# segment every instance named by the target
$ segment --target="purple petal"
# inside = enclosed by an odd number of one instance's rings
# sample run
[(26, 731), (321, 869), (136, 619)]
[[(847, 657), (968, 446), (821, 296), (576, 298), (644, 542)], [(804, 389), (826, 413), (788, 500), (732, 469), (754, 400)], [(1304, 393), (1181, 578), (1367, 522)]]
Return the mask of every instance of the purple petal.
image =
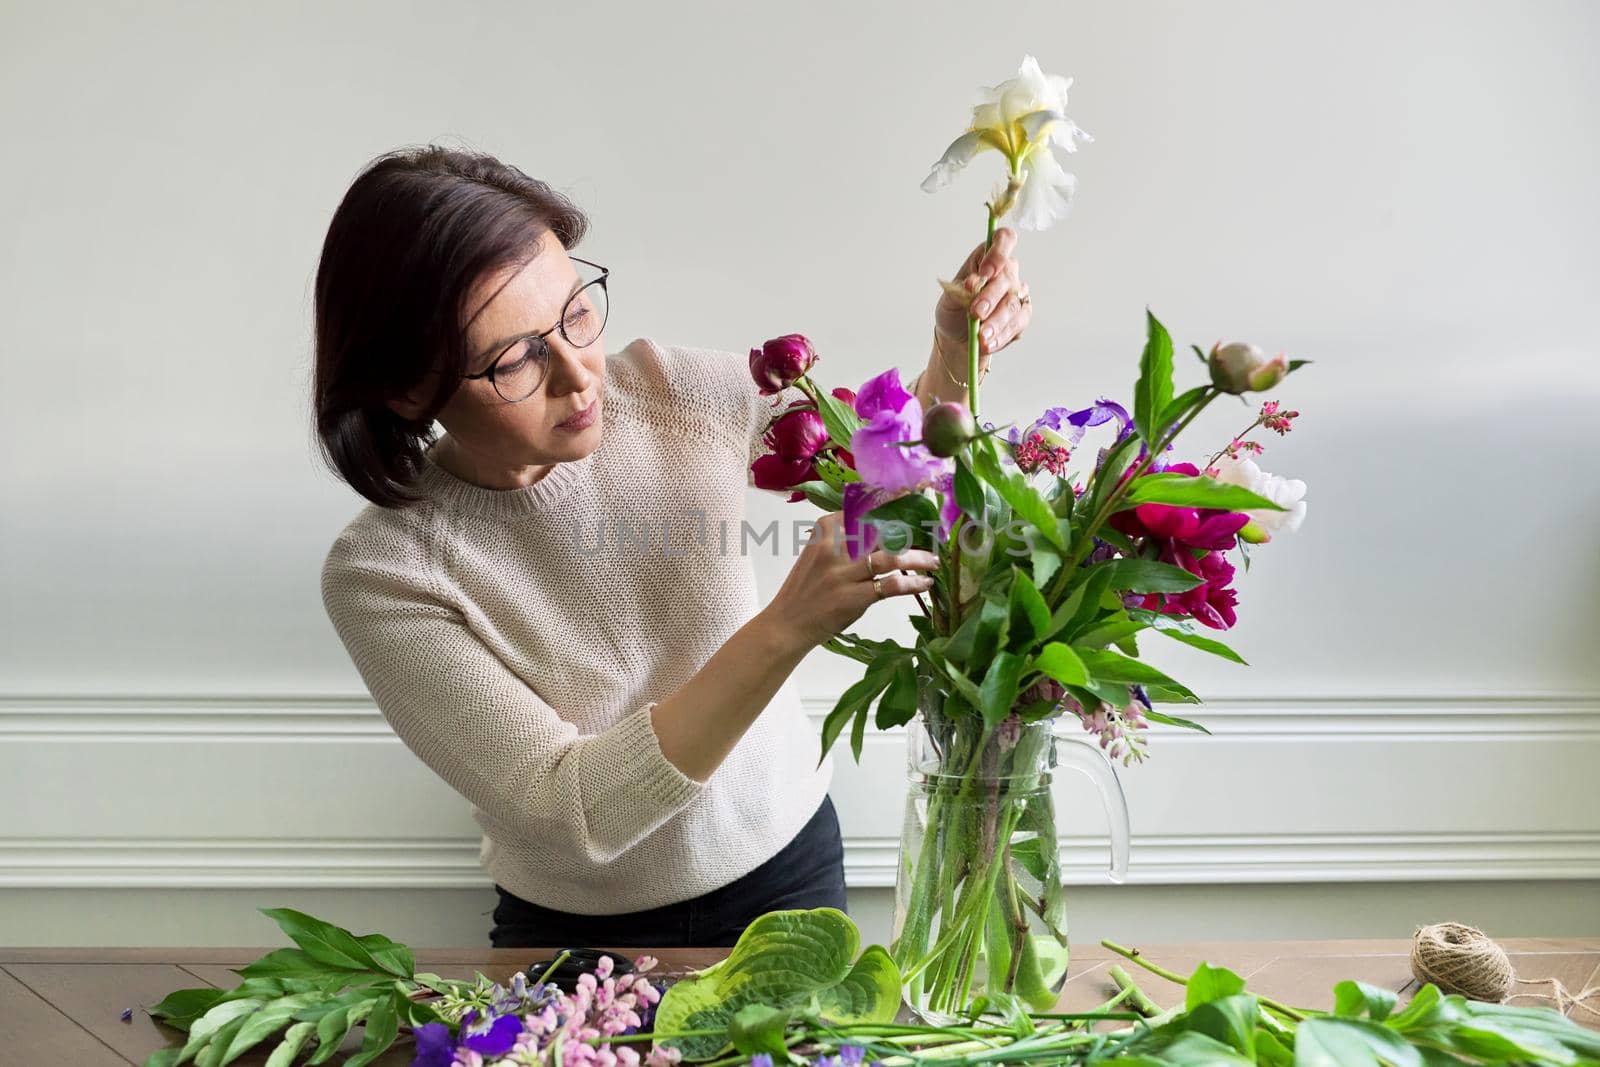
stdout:
[[(854, 404), (856, 413), (864, 420), (870, 420), (880, 412), (901, 413), (908, 403), (914, 404), (915, 398), (905, 390), (900, 380), (898, 368), (891, 367), (886, 371), (865, 382), (857, 393)], [(920, 406), (916, 406), (918, 433), (911, 436), (920, 436)]]
[(449, 1067), (454, 1057), (455, 1046), (449, 1025), (439, 1022), (429, 1022), (417, 1027), (413, 1031), (416, 1055), (412, 1063), (412, 1067)]
[(954, 524), (961, 513), (954, 492), (954, 478), (953, 471), (943, 477), (936, 486), (941, 495), (939, 535), (940, 542), (948, 540)]
[(517, 1038), (522, 1032), (522, 1021), (517, 1015), (508, 1015), (497, 1016), (488, 1032), (467, 1037), (463, 1042), (466, 1047), (485, 1056), (492, 1057), (503, 1056), (513, 1048)]
[(923, 445), (905, 446), (896, 442), (920, 439), (922, 431), (920, 410), (914, 402), (897, 414), (881, 410), (852, 435), (849, 449), (855, 461), (855, 469), (863, 481), (880, 488), (901, 491), (919, 488), (931, 483), (952, 467), (949, 461), (933, 456)]
[(848, 554), (853, 561), (873, 551), (877, 537), (876, 529), (870, 525), (864, 525), (862, 519), (870, 511), (900, 494), (871, 486), (862, 482), (852, 482), (845, 485), (842, 495), (842, 526)]

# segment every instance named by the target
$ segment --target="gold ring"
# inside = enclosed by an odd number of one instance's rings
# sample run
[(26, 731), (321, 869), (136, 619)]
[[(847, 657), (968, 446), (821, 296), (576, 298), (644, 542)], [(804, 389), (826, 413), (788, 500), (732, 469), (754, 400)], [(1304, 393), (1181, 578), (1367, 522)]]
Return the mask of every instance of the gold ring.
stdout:
[(1019, 304), (1027, 304), (1030, 300), (1030, 296), (1025, 293), (1019, 295)]
[(872, 584), (877, 598), (881, 599), (884, 595), (882, 584), (882, 575), (875, 575), (872, 579)]

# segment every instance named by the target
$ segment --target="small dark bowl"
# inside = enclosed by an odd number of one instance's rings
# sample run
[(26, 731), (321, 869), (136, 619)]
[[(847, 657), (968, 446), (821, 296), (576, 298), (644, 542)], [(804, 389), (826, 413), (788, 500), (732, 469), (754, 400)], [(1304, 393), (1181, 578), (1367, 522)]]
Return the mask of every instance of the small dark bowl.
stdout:
[(603, 950), (587, 948), (573, 948), (558, 951), (556, 956), (531, 963), (524, 969), (530, 983), (539, 980), (564, 951), (567, 955), (545, 980), (555, 985), (567, 994), (575, 992), (579, 976), (584, 973), (592, 973), (603, 955), (611, 955), (613, 962), (613, 976), (619, 976), (634, 973), (636, 969), (631, 960), (625, 953), (615, 950)]

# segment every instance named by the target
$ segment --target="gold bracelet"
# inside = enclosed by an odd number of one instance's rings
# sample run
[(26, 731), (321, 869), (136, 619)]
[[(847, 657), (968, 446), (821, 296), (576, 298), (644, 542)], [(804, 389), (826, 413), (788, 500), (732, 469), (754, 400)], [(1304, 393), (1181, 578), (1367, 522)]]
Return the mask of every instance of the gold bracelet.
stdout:
[[(942, 369), (953, 385), (963, 389), (967, 388), (967, 382), (956, 378), (949, 369), (943, 355), (943, 351), (938, 342), (938, 333), (936, 327), (935, 351)], [(981, 385), (985, 378), (989, 368), (985, 365), (979, 369), (979, 384)]]

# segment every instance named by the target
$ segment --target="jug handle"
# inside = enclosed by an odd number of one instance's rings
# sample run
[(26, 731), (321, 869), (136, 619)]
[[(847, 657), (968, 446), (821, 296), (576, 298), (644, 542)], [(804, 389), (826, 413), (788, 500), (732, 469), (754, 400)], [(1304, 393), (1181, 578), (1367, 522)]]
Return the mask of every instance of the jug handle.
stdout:
[(1106, 810), (1111, 847), (1109, 877), (1115, 883), (1123, 883), (1127, 877), (1130, 843), (1130, 820), (1123, 789), (1111, 763), (1099, 747), (1079, 738), (1057, 734), (1057, 766), (1067, 766), (1085, 775), (1095, 784)]

